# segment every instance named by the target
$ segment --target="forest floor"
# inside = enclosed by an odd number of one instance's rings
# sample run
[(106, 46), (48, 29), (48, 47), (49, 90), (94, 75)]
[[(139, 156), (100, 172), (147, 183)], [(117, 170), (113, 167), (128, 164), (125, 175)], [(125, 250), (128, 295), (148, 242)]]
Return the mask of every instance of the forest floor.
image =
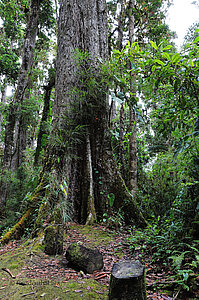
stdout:
[(64, 237), (64, 249), (65, 251), (72, 242), (79, 242), (86, 247), (97, 248), (103, 254), (104, 266), (103, 270), (94, 272), (93, 274), (85, 274), (68, 267), (67, 262), (64, 255), (50, 256), (46, 255), (43, 251), (42, 239), (41, 236), (32, 240), (14, 241), (5, 246), (0, 247), (0, 299), (4, 300), (9, 299), (45, 299), (49, 300), (68, 299), (107, 299), (110, 276), (112, 267), (115, 262), (121, 261), (127, 259), (139, 260), (144, 264), (146, 269), (147, 295), (147, 299), (161, 300), (184, 299), (192, 299), (190, 298), (180, 298), (173, 292), (159, 289), (167, 282), (170, 271), (151, 263), (151, 257), (141, 254), (137, 251), (132, 252), (129, 248), (127, 242), (128, 233), (123, 233), (111, 231), (104, 226), (97, 225), (95, 226), (85, 226), (74, 224), (70, 224)]

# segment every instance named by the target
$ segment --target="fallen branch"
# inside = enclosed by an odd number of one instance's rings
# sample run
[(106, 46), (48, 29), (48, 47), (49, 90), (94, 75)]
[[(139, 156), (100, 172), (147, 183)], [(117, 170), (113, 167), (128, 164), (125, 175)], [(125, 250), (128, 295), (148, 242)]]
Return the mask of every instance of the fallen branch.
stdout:
[(36, 293), (34, 292), (29, 292), (31, 293), (24, 294), (20, 297), (23, 297), (28, 296)]
[(103, 273), (105, 274), (100, 274), (94, 278), (96, 279), (94, 280), (98, 280), (103, 278), (107, 276), (107, 274)]
[(11, 277), (11, 278), (15, 279), (16, 277), (16, 276), (12, 274), (10, 270), (6, 268), (2, 268), (2, 270), (8, 273)]
[(147, 284), (147, 288), (153, 287), (155, 285), (165, 285), (178, 283), (175, 281), (164, 281), (166, 282), (158, 281), (160, 282), (155, 282), (151, 284)]

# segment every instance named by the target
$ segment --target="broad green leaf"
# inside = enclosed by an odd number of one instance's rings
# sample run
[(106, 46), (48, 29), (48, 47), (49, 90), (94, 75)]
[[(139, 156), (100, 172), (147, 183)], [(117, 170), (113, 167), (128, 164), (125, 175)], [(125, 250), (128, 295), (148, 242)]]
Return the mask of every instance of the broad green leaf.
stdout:
[(199, 36), (195, 38), (194, 43), (195, 43), (199, 42)]
[(164, 66), (164, 62), (160, 61), (162, 60), (156, 59), (153, 61), (155, 62), (163, 66)]
[(119, 50), (115, 49), (113, 49), (113, 53), (116, 54), (121, 54), (121, 52)]
[(155, 42), (151, 41), (150, 42), (152, 47), (157, 50), (157, 46)]
[(170, 60), (170, 56), (167, 52), (163, 52), (162, 55), (163, 58), (169, 60)]
[(167, 46), (163, 48), (163, 51), (171, 49), (173, 46), (171, 45), (167, 45)]
[(109, 193), (111, 194), (108, 194), (108, 203), (110, 207), (113, 207), (114, 202), (115, 198), (115, 195), (113, 193)]
[(194, 67), (194, 64), (191, 58), (189, 61), (191, 67)]
[(174, 63), (178, 63), (181, 59), (181, 57), (179, 53), (175, 53), (172, 57), (172, 62)]
[(152, 72), (156, 70), (158, 67), (155, 65), (153, 65), (151, 71), (152, 69)]

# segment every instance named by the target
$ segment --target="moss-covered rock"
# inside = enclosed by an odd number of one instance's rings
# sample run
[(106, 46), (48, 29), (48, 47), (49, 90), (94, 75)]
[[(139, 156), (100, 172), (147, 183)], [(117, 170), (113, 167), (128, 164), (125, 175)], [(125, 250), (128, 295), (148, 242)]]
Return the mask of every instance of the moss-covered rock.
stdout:
[(72, 243), (69, 247), (66, 252), (66, 259), (75, 267), (86, 272), (87, 273), (92, 273), (96, 270), (101, 270), (103, 267), (103, 257), (101, 253), (96, 249), (90, 249), (76, 243)]
[(58, 224), (60, 225), (50, 225), (45, 228), (44, 233), (44, 252), (49, 255), (63, 254), (63, 229), (62, 225)]

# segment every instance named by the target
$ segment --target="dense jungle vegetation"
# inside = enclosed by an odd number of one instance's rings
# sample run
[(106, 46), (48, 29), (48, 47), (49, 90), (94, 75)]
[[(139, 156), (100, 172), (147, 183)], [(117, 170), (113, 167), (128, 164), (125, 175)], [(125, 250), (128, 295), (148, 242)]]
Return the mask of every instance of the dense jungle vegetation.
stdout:
[(7, 243), (11, 239), (37, 235), (45, 224), (59, 221), (65, 224), (72, 220), (82, 224), (91, 225), (98, 222), (118, 231), (126, 230), (128, 234), (128, 247), (133, 251), (139, 247), (141, 253), (150, 253), (152, 260), (172, 269), (177, 287), (181, 290), (194, 293), (198, 286), (199, 252), (199, 70), (199, 26), (195, 23), (188, 31), (180, 51), (177, 50), (173, 41), (175, 34), (165, 22), (165, 16), (171, 1), (163, 0), (109, 0), (105, 1), (97, 0), (81, 4), (74, 0), (1, 0), (0, 5), (0, 163), (0, 226), (1, 244)]

